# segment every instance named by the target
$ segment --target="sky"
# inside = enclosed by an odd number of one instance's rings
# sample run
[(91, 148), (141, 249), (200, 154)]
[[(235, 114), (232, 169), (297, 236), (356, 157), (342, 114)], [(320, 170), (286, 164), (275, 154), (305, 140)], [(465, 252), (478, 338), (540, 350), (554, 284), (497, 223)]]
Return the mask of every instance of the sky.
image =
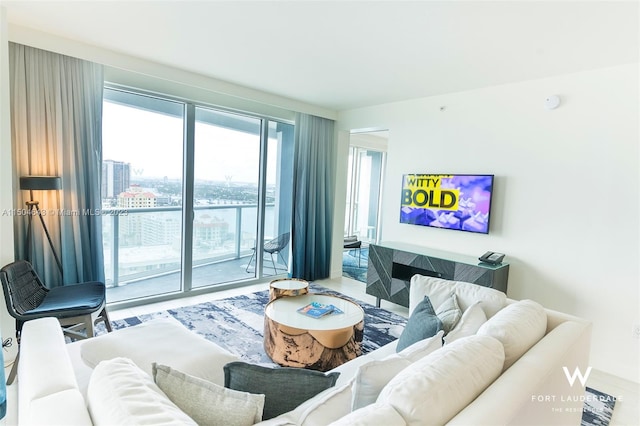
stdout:
[[(167, 177), (171, 179), (182, 178), (182, 164), (183, 124), (182, 119), (110, 102), (104, 102), (103, 117), (103, 160), (123, 161), (130, 163), (131, 178), (139, 177)], [(259, 149), (259, 136), (196, 122), (194, 171), (196, 179), (223, 181), (230, 177), (233, 182), (258, 182)], [(270, 152), (268, 163), (268, 183), (275, 184), (276, 153)], [(278, 146), (274, 143), (270, 143), (269, 148)]]

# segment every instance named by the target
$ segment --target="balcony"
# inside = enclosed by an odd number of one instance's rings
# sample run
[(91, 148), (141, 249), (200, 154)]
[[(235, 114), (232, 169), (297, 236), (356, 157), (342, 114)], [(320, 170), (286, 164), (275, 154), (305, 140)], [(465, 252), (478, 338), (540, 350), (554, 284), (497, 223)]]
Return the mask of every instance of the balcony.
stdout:
[[(103, 216), (103, 239), (105, 274), (107, 289), (107, 301), (111, 303), (183, 291), (181, 266), (182, 258), (182, 206), (166, 206), (161, 207), (130, 209), (113, 209)], [(187, 276), (191, 277), (191, 289), (213, 286), (225, 283), (247, 281), (266, 276), (272, 276), (285, 273), (287, 268), (282, 262), (276, 264), (277, 271), (268, 267), (272, 262), (265, 262), (262, 275), (256, 273), (254, 261), (246, 270), (255, 243), (257, 206), (248, 204), (224, 204), (220, 205), (199, 205), (194, 207), (194, 214), (192, 254), (192, 267)], [(277, 235), (275, 205), (266, 206), (265, 221), (265, 239)]]

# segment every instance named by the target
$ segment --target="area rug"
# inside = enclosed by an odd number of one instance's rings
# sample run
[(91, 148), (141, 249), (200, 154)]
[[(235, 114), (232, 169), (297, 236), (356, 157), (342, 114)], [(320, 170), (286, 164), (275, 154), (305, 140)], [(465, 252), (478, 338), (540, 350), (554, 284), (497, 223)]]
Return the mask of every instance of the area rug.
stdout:
[[(263, 291), (195, 305), (127, 318), (122, 320), (112, 321), (112, 326), (116, 329), (133, 326), (152, 319), (166, 317), (173, 317), (190, 329), (230, 351), (248, 362), (274, 365), (264, 351), (263, 344), (264, 309), (269, 300), (268, 290)], [(347, 298), (359, 304), (365, 312), (365, 325), (362, 345), (363, 355), (395, 340), (399, 337), (406, 323), (406, 318), (396, 314), (344, 295), (311, 282), (309, 291), (332, 294)]]
[(585, 403), (583, 408), (583, 412), (581, 426), (606, 426), (610, 423), (615, 405), (616, 399), (612, 396), (586, 386), (585, 397)]
[(366, 284), (368, 261), (368, 248), (362, 248), (360, 249), (355, 249), (345, 250), (343, 253), (343, 276), (351, 278), (358, 281), (365, 282)]

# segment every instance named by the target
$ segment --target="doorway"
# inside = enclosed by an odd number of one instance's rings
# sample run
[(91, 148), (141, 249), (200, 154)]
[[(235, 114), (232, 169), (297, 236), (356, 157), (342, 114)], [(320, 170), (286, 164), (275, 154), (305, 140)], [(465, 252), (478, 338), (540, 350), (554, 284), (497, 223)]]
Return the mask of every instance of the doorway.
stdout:
[(388, 131), (377, 131), (373, 132), (351, 133), (350, 140), (347, 181), (347, 194), (345, 214), (345, 236), (357, 236), (359, 240), (369, 243), (374, 243), (380, 240), (380, 207), (382, 183), (385, 169)]

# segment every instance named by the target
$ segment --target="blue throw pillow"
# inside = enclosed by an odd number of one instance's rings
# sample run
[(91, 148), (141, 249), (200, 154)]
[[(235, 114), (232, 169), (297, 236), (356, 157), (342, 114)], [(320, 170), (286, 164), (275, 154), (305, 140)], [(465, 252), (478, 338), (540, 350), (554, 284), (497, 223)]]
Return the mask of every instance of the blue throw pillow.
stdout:
[(425, 296), (423, 300), (416, 306), (407, 323), (403, 332), (398, 340), (396, 351), (399, 352), (411, 345), (419, 341), (433, 336), (439, 331), (443, 329), (443, 323), (436, 315), (435, 311), (430, 301), (429, 297)]

